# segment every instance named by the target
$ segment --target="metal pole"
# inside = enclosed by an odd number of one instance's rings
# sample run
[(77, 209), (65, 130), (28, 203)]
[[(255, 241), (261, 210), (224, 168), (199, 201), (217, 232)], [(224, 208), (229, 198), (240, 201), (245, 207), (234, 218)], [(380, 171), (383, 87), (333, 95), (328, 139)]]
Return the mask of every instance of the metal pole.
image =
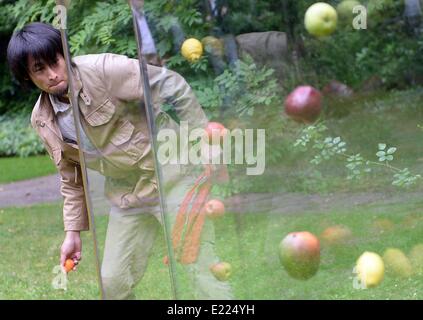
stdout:
[(156, 177), (160, 202), (161, 215), (164, 226), (164, 231), (165, 239), (167, 244), (169, 261), (169, 268), (172, 292), (175, 299), (177, 299), (177, 291), (175, 283), (176, 275), (176, 271), (172, 262), (175, 261), (172, 246), (171, 237), (169, 236), (170, 232), (166, 232), (172, 228), (168, 223), (168, 219), (166, 219), (165, 214), (167, 211), (166, 203), (164, 197), (165, 195), (162, 186), (163, 177), (161, 167), (157, 155), (157, 143), (156, 139), (157, 135), (157, 130), (154, 117), (153, 105), (151, 95), (151, 90), (147, 70), (147, 66), (145, 60), (142, 55), (142, 35), (140, 31), (140, 22), (143, 14), (142, 13), (143, 1), (135, 0), (128, 0), (132, 12), (134, 28), (138, 50), (138, 56), (141, 76), (143, 80), (143, 85), (144, 107), (140, 102), (140, 111), (143, 112), (143, 108), (145, 108), (152, 147), (155, 164), (155, 173)]
[[(71, 59), (67, 37), (66, 26), (59, 27), (60, 28), (64, 57), (66, 63), (68, 78), (68, 86), (69, 90), (71, 107), (73, 108), (73, 113), (76, 130), (77, 139), (79, 147), (78, 150), (82, 175), (82, 179), (88, 215), (90, 230), (93, 237), (96, 266), (100, 290), (100, 299), (105, 299), (101, 274), (100, 261), (98, 251), (96, 232), (92, 207), (91, 199), (89, 195), (89, 185), (87, 177), (86, 165), (84, 155), (81, 149), (81, 126), (78, 101), (78, 97), (75, 93), (72, 72)], [(62, 0), (56, 0), (56, 4), (66, 7), (66, 1)]]

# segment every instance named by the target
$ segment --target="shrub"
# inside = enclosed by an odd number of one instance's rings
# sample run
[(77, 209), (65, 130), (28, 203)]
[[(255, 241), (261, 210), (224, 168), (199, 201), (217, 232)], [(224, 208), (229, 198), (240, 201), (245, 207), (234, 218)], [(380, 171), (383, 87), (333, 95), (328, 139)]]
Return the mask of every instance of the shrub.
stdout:
[(24, 157), (46, 153), (44, 147), (41, 141), (29, 123), (29, 117), (25, 115), (18, 115), (13, 117), (7, 116), (0, 116), (0, 156), (17, 156)]

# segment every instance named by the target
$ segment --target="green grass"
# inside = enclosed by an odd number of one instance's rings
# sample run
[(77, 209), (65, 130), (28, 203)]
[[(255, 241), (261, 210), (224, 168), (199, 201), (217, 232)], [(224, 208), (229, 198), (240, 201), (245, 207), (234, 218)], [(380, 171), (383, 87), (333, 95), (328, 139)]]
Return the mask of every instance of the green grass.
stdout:
[[(230, 216), (219, 222), (217, 229), (220, 236), (217, 244), (221, 258), (234, 264), (235, 273), (231, 281), (239, 298), (244, 299), (423, 299), (423, 274), (416, 274), (409, 278), (399, 278), (387, 270), (384, 281), (376, 288), (365, 290), (353, 289), (353, 268), (358, 257), (365, 251), (373, 251), (381, 255), (389, 247), (400, 248), (406, 255), (417, 243), (423, 243), (421, 209), (423, 202), (418, 200), (410, 203), (400, 203), (393, 205), (368, 205), (324, 212), (294, 212), (290, 215), (268, 214), (254, 214), (246, 215), (241, 218), (244, 226), (239, 233), (239, 246), (231, 246), (237, 236)], [(346, 244), (332, 247), (322, 243), (320, 270), (314, 277), (306, 281), (296, 280), (290, 277), (279, 264), (278, 247), (280, 242), (289, 232), (306, 230), (318, 235), (329, 225), (345, 224), (352, 231), (353, 239)], [(374, 223), (378, 219), (388, 219), (395, 224), (394, 230), (381, 232), (375, 228)], [(420, 218), (415, 217), (416, 212), (420, 213)], [(410, 217), (414, 219), (410, 226)]]
[(12, 208), (0, 209), (0, 255), (2, 259), (0, 266), (0, 299), (95, 299), (99, 297), (93, 252), (93, 242), (89, 233), (83, 233), (83, 262), (77, 272), (70, 273), (68, 278), (69, 282), (67, 291), (53, 289), (51, 284), (56, 275), (53, 272), (54, 267), (59, 264), (60, 247), (64, 237), (62, 218), (62, 208), (60, 204), (49, 204), (23, 208)]
[(33, 156), (26, 158), (12, 157), (14, 158), (0, 158), (0, 184), (8, 183), (23, 180), (49, 175), (57, 172), (56, 168), (53, 163), (49, 156), (43, 155), (45, 156)]
[[(297, 212), (291, 214), (265, 213), (247, 214), (237, 217), (229, 213), (215, 222), (216, 234), (216, 250), (221, 260), (230, 262), (234, 272), (229, 281), (238, 299), (423, 299), (423, 273), (417, 273), (408, 278), (399, 278), (387, 270), (384, 281), (377, 288), (358, 290), (353, 288), (353, 269), (356, 259), (365, 251), (373, 251), (381, 255), (389, 247), (400, 248), (406, 255), (415, 244), (423, 243), (421, 210), (423, 203), (419, 198), (389, 205), (378, 203), (342, 209), (331, 209), (324, 212), (313, 211)], [(95, 299), (99, 297), (93, 251), (92, 240), (89, 233), (83, 233), (83, 260), (78, 271), (70, 274), (68, 291), (54, 290), (51, 285), (54, 275), (52, 271), (58, 260), (59, 248), (63, 237), (61, 222), (61, 205), (53, 204), (18, 209), (12, 208), (0, 210), (0, 252), (2, 259), (0, 266), (0, 299)], [(344, 224), (352, 231), (353, 239), (346, 244), (333, 247), (322, 244), (320, 269), (314, 277), (306, 281), (295, 280), (288, 275), (279, 262), (278, 244), (288, 232), (307, 230), (319, 235), (328, 225)], [(162, 260), (166, 252), (163, 234), (161, 232), (153, 249), (145, 276), (136, 289), (137, 299), (172, 299), (169, 272)], [(394, 223), (394, 229), (382, 231), (375, 228), (374, 222), (378, 219), (388, 219)], [(97, 232), (102, 240), (107, 224), (107, 216), (96, 217)], [(183, 285), (184, 297), (189, 297), (191, 288), (185, 281), (185, 274), (179, 273), (178, 278)]]

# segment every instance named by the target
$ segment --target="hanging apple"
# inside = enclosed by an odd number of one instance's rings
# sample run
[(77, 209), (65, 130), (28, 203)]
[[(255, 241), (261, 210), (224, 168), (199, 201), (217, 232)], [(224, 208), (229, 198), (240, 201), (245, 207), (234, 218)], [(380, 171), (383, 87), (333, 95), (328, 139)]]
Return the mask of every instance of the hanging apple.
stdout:
[(322, 95), (320, 91), (311, 86), (299, 86), (290, 93), (285, 100), (285, 110), (286, 114), (296, 121), (304, 123), (312, 123), (317, 120), (322, 110)]
[(206, 134), (205, 139), (207, 143), (212, 144), (219, 144), (223, 142), (223, 138), (225, 137), (228, 132), (228, 128), (227, 130), (224, 125), (218, 122), (208, 122), (208, 123), (205, 129)]
[(225, 211), (225, 207), (222, 201), (221, 201), (217, 199), (212, 199), (207, 202), (204, 207), (205, 212), (207, 217), (211, 219), (215, 219), (224, 215)]
[(337, 25), (338, 18), (337, 11), (332, 6), (327, 3), (319, 2), (312, 5), (307, 9), (304, 20), (305, 26), (308, 32), (313, 35), (317, 37), (323, 37), (331, 35), (336, 29)]

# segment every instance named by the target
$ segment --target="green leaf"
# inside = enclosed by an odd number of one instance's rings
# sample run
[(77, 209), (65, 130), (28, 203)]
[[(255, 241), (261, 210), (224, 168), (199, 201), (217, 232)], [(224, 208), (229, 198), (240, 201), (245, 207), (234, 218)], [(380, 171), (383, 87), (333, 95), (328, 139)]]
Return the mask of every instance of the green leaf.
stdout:
[(383, 157), (387, 154), (383, 151), (380, 151), (376, 153), (376, 156), (380, 158), (381, 157)]
[(378, 145), (378, 149), (381, 150), (385, 150), (386, 146), (386, 144), (379, 143)]
[(388, 149), (387, 154), (390, 154), (388, 155), (395, 153), (397, 149), (398, 148), (392, 147)]

